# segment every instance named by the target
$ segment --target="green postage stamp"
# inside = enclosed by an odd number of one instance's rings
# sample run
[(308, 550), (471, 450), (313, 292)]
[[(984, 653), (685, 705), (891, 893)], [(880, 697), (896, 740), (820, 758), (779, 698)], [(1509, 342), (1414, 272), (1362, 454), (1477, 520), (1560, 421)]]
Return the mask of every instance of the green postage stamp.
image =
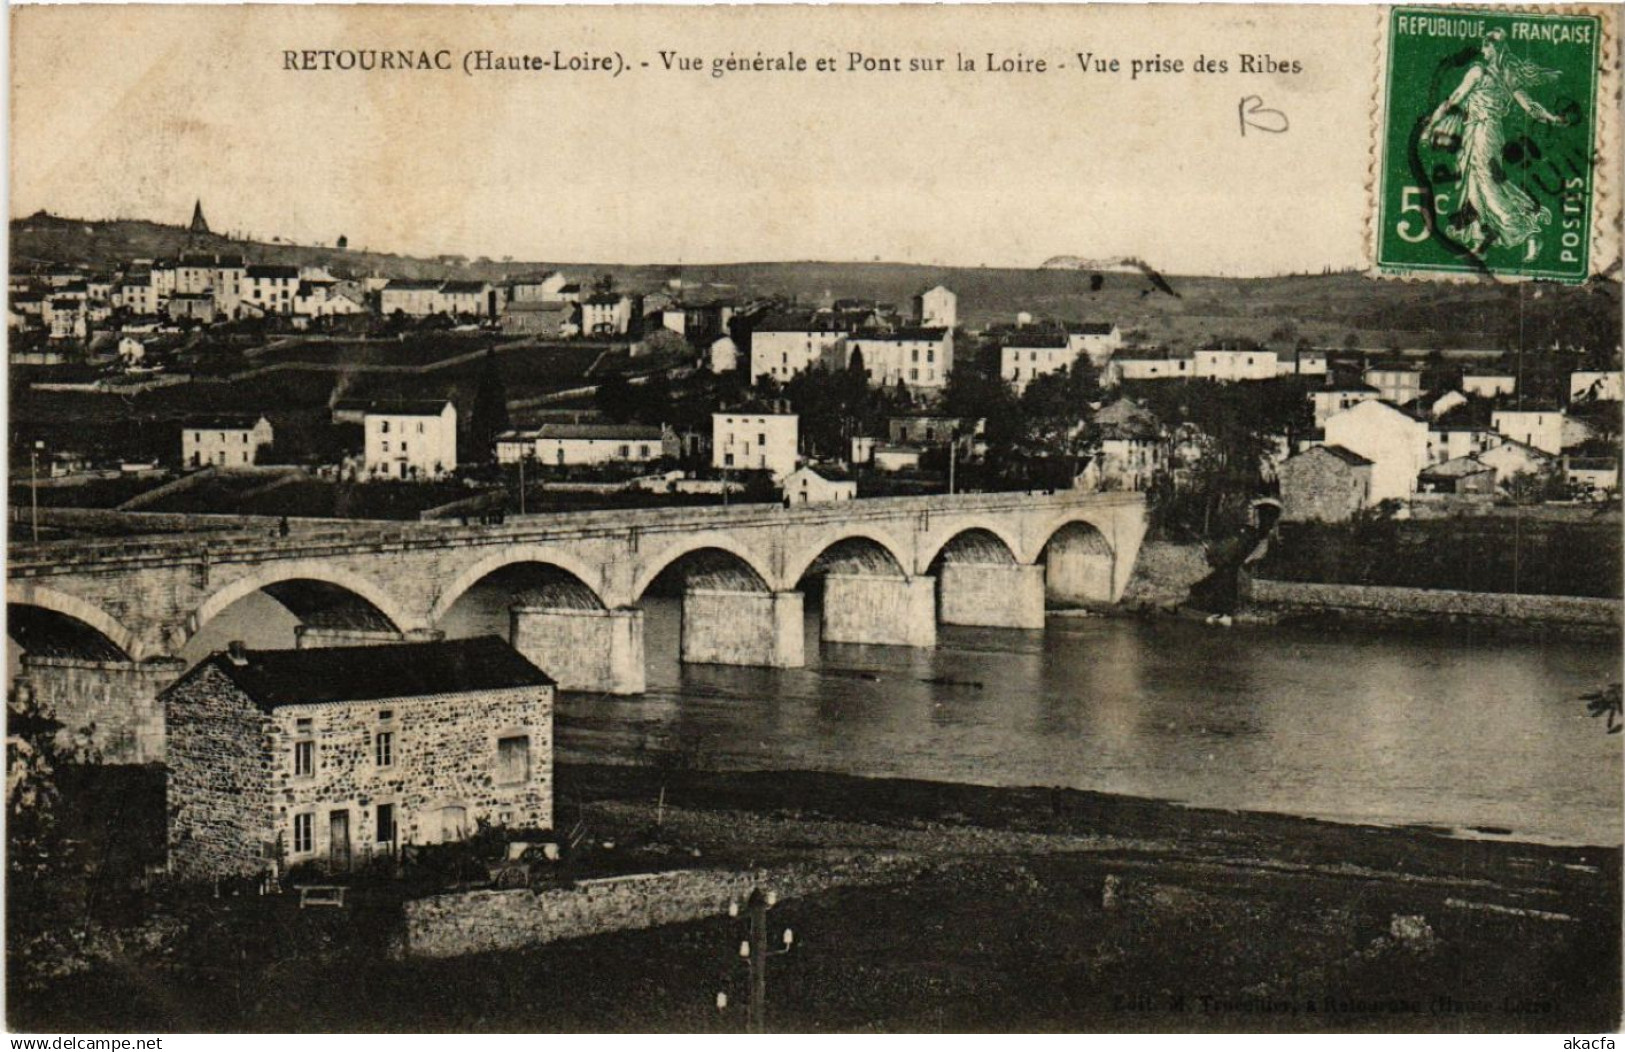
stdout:
[(1390, 274), (1451, 273), (1581, 282), (1591, 274), (1592, 223), (1609, 220), (1597, 216), (1598, 92), (1604, 19), (1585, 13), (1449, 8), (1395, 8), (1388, 14), (1386, 71), (1382, 108), (1375, 257), (1379, 271)]

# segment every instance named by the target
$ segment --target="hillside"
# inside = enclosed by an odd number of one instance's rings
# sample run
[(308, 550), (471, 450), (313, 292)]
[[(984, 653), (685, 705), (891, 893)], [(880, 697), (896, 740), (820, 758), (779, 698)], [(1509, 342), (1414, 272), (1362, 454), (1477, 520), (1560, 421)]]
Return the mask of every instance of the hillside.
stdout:
[[(778, 295), (811, 304), (828, 297), (855, 297), (905, 304), (919, 289), (941, 282), (958, 292), (962, 323), (974, 327), (1012, 320), (1019, 310), (1041, 317), (1114, 321), (1145, 341), (1187, 346), (1214, 336), (1250, 337), (1279, 344), (1306, 338), (1317, 344), (1343, 346), (1352, 338), (1360, 347), (1508, 347), (1522, 337), (1525, 347), (1548, 346), (1557, 337), (1609, 350), (1617, 340), (1621, 299), (1618, 281), (1602, 281), (1585, 288), (1464, 285), (1375, 281), (1354, 273), (1248, 279), (1166, 276), (1168, 294), (1140, 273), (1056, 268), (954, 268), (886, 263), (775, 262), (696, 265), (638, 266), (597, 263), (450, 261), (211, 236), (195, 246), (212, 251), (240, 251), (253, 262), (325, 266), (354, 274), (494, 280), (542, 269), (560, 269), (586, 279), (610, 273), (621, 288), (647, 293), (679, 279), (689, 297)], [(13, 267), (49, 262), (78, 263), (105, 270), (126, 259), (175, 255), (189, 243), (185, 227), (133, 220), (83, 221), (38, 214), (11, 222)]]

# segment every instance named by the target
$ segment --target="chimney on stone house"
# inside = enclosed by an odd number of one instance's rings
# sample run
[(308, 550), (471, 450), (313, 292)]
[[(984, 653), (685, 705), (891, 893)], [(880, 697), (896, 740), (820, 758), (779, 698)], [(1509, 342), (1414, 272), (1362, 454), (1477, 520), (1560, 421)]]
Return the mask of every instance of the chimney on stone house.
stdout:
[(240, 640), (233, 640), (228, 644), (227, 651), (228, 658), (235, 666), (246, 666), (249, 662), (245, 643)]

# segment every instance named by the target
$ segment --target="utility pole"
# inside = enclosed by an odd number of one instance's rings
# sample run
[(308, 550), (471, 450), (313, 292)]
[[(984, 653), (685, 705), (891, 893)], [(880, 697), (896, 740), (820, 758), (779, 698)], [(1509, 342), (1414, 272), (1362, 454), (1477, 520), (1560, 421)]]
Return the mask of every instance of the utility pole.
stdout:
[(31, 524), (32, 542), (38, 543), (37, 465), (38, 452), (43, 447), (43, 442), (36, 439), (30, 450), (30, 466)]
[(955, 492), (955, 483), (957, 452), (957, 427), (950, 436), (950, 468), (948, 480), (948, 493), (952, 496)]
[[(728, 908), (729, 916), (738, 917), (742, 907), (748, 915), (750, 937), (740, 943), (739, 954), (749, 965), (750, 994), (747, 1017), (747, 1032), (754, 1034), (766, 1033), (767, 976), (767, 962), (770, 957), (780, 956), (790, 952), (794, 937), (792, 930), (786, 928), (782, 935), (782, 949), (768, 950), (767, 929), (767, 912), (777, 901), (776, 893), (758, 888), (753, 890), (742, 906), (738, 901), (731, 901)], [(719, 1010), (727, 1009), (728, 999), (726, 992), (719, 992), (715, 1001)]]
[(526, 514), (526, 491), (525, 468), (526, 461), (529, 459), (527, 455), (521, 455), (519, 462), (519, 510), (521, 515)]

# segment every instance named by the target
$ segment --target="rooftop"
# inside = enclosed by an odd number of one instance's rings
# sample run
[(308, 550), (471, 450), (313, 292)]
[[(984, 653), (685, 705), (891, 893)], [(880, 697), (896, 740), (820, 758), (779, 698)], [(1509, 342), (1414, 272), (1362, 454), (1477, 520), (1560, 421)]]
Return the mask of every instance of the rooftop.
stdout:
[(267, 713), (283, 706), (391, 699), (554, 685), (553, 680), (497, 636), (411, 644), (243, 652), (241, 665), (227, 652), (217, 652), (200, 665), (216, 667)]
[(1306, 450), (1304, 455), (1319, 450), (1334, 457), (1348, 465), (1357, 467), (1373, 465), (1373, 461), (1340, 445), (1322, 445)]
[(660, 427), (636, 424), (544, 424), (536, 431), (537, 437), (544, 439), (602, 439), (606, 440), (623, 439), (639, 440), (660, 439), (664, 433)]
[(344, 409), (359, 409), (366, 415), (389, 416), (440, 416), (451, 400), (445, 398), (431, 399), (380, 399), (354, 403), (346, 403)]
[(246, 431), (254, 429), (263, 418), (263, 414), (218, 414), (205, 416), (189, 417), (183, 421), (183, 430), (198, 430), (202, 429)]
[(1467, 456), (1448, 460), (1424, 469), (1419, 475), (1432, 478), (1461, 478), (1494, 471), (1493, 467), (1484, 463), (1475, 456)]
[(921, 341), (939, 341), (945, 338), (948, 329), (939, 327), (906, 327), (886, 330), (860, 330), (853, 335), (855, 339), (886, 342)]

